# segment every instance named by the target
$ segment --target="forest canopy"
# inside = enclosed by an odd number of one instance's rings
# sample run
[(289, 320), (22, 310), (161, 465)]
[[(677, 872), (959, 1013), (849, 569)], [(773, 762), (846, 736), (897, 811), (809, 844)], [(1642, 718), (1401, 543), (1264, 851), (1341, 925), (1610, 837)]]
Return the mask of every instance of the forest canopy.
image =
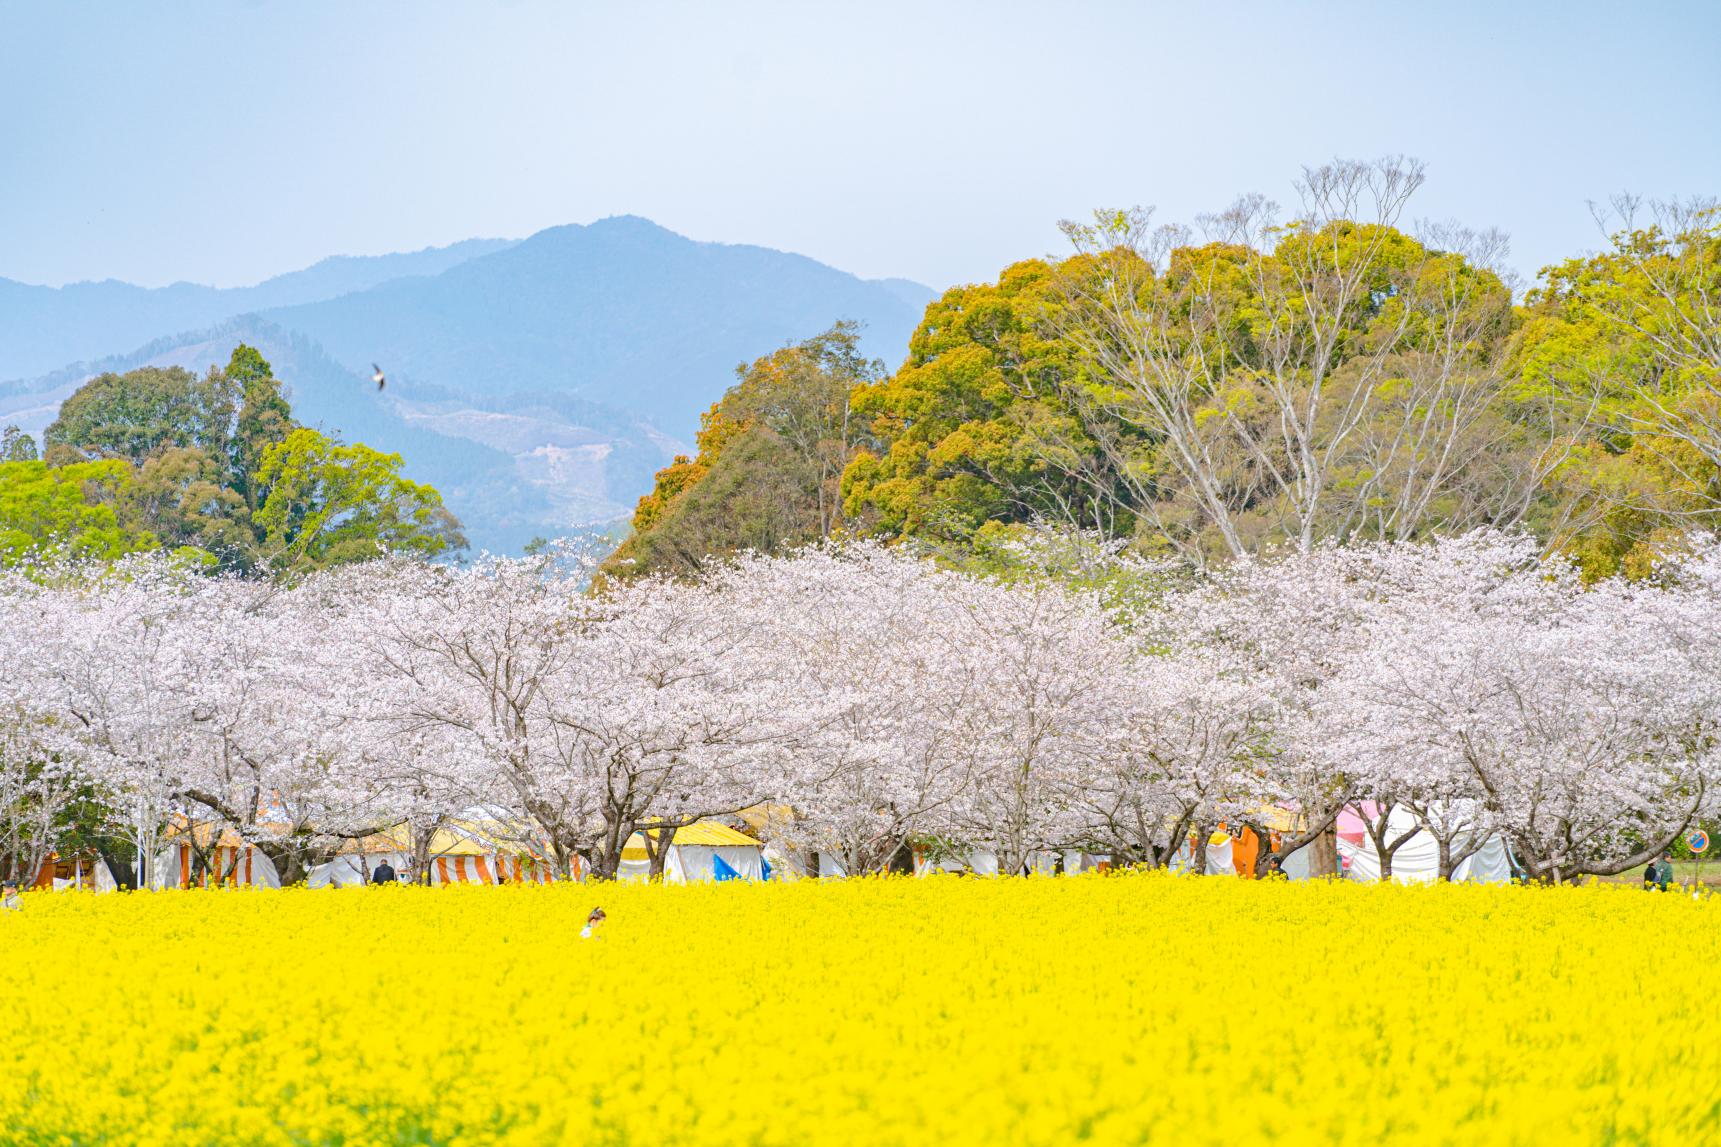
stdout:
[(747, 545), (769, 551), (832, 530), (913, 539), (965, 561), (1024, 524), (1049, 520), (1125, 541), (1141, 552), (1202, 565), (1330, 540), (1408, 540), (1484, 527), (1530, 530), (1551, 550), (1577, 556), (1589, 577), (1645, 573), (1669, 541), (1715, 525), (1721, 490), (1721, 220), (1714, 202), (1650, 204), (1623, 198), (1599, 215), (1606, 247), (1542, 270), (1534, 289), (1516, 294), (1500, 233), (1407, 222), (1424, 170), (1412, 160), (1341, 162), (1306, 171), (1289, 212), (1252, 195), (1190, 227), (1156, 224), (1151, 210), (1098, 211), (1090, 222), (1064, 223), (1070, 254), (1009, 265), (994, 283), (958, 285), (930, 304), (896, 373), (857, 380), (843, 403), (827, 399), (827, 457), (845, 453), (837, 512), (786, 530), (736, 531), (763, 490), (786, 476), (776, 457), (743, 451), (755, 481), (726, 485), (709, 460), (737, 424), (725, 413), (746, 388), (739, 384), (709, 415), (700, 458), (667, 469), (635, 518), (636, 550), (661, 544), (664, 521), (676, 522), (675, 549), (697, 556)]

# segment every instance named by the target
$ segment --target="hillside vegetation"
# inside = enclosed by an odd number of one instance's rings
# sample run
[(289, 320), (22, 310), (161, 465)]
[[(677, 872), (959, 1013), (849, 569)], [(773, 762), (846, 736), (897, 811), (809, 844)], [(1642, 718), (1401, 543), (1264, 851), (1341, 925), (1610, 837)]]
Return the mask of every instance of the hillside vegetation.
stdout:
[(10, 429), (0, 447), (0, 565), (47, 558), (108, 559), (160, 549), (179, 550), (214, 569), (267, 574), (300, 572), (392, 552), (434, 555), (465, 546), (458, 524), (435, 489), (402, 477), (402, 459), (298, 425), (271, 366), (255, 348), (240, 344), (226, 365), (201, 377), (178, 367), (99, 375), (67, 398), (39, 450), (32, 438)]

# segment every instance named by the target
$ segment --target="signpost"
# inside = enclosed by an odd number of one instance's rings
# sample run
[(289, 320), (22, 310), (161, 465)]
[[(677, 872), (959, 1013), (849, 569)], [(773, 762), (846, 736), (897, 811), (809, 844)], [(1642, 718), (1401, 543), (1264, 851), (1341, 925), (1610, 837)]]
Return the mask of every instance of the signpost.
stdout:
[(1702, 891), (1701, 870), (1704, 855), (1710, 843), (1707, 833), (1703, 829), (1697, 828), (1687, 833), (1686, 842), (1696, 859), (1695, 874), (1693, 884), (1693, 898), (1700, 896)]

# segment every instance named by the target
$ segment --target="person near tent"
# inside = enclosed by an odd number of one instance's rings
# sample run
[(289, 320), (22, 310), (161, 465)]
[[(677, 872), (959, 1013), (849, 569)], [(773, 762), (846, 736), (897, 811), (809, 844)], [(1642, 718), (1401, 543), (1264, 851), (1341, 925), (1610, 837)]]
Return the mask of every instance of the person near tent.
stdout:
[(597, 938), (600, 926), (607, 917), (602, 907), (595, 907), (589, 915), (586, 923), (579, 934), (582, 939), (588, 939)]
[(23, 907), (17, 880), (7, 879), (0, 886), (0, 909), (12, 912), (20, 911)]
[(370, 882), (374, 885), (398, 883), (398, 876), (396, 871), (385, 857), (372, 872)]
[(1269, 859), (1264, 879), (1289, 879), (1284, 871), (1281, 857), (1275, 854)]

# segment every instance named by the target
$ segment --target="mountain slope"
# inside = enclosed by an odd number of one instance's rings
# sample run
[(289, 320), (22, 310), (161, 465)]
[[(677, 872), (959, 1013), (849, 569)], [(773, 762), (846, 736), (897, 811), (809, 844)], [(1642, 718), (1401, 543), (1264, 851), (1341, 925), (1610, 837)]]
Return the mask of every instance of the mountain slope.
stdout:
[(408, 385), (485, 397), (530, 392), (576, 396), (646, 416), (674, 437), (690, 438), (699, 414), (725, 391), (738, 364), (822, 331), (841, 318), (864, 323), (863, 350), (894, 365), (903, 355), (922, 308), (902, 281), (869, 282), (806, 258), (764, 248), (695, 242), (638, 217), (615, 217), (592, 224), (551, 228), (496, 253), (469, 260), (431, 278), (401, 279), (340, 298), (266, 312), (269, 319), (315, 340), (349, 368), (363, 369), (374, 360)]
[(678, 446), (636, 418), (576, 400), (517, 398), (486, 411), (454, 399), (402, 402), (376, 391), (370, 380), (340, 366), (308, 339), (250, 315), (208, 330), (162, 339), (130, 353), (84, 367), (68, 368), (28, 383), (0, 385), (0, 425), (16, 424), (39, 439), (63, 400), (95, 373), (175, 364), (200, 373), (227, 361), (237, 342), (258, 347), (285, 383), (295, 417), (303, 423), (380, 450), (402, 454), (407, 476), (434, 485), (463, 523), (474, 550), (517, 553), (531, 538), (575, 532), (622, 516)]
[(465, 261), (505, 249), (511, 241), (475, 239), (440, 248), (371, 257), (335, 257), (250, 287), (224, 289), (186, 283), (151, 289), (110, 280), (51, 288), (0, 279), (0, 380), (30, 378), (72, 362), (83, 362), (128, 352), (149, 340), (178, 331), (201, 329), (247, 312), (318, 301), (363, 290), (399, 277), (436, 275)]
[[(65, 397), (98, 371), (175, 363), (200, 371), (225, 361), (238, 340), (260, 347), (286, 385), (301, 421), (403, 456), (409, 476), (436, 484), (478, 548), (513, 552), (535, 535), (552, 536), (626, 517), (662, 467), (692, 439), (699, 415), (733, 383), (735, 366), (816, 334), (843, 318), (864, 323), (862, 352), (895, 365), (933, 292), (907, 280), (866, 281), (806, 258), (758, 247), (695, 242), (637, 217), (619, 217), (584, 226), (553, 227), (516, 243), (476, 240), (446, 248), (373, 259), (336, 258), (251, 288), (226, 292), (183, 284), (151, 292), (117, 283), (83, 284), (56, 291), (0, 282), (0, 379), (10, 363), (38, 361), (50, 347), (80, 347), (52, 361), (76, 365), (0, 386), (0, 425), (14, 423), (38, 437)], [(383, 364), (390, 384), (380, 397), (369, 381), (372, 361)]]

